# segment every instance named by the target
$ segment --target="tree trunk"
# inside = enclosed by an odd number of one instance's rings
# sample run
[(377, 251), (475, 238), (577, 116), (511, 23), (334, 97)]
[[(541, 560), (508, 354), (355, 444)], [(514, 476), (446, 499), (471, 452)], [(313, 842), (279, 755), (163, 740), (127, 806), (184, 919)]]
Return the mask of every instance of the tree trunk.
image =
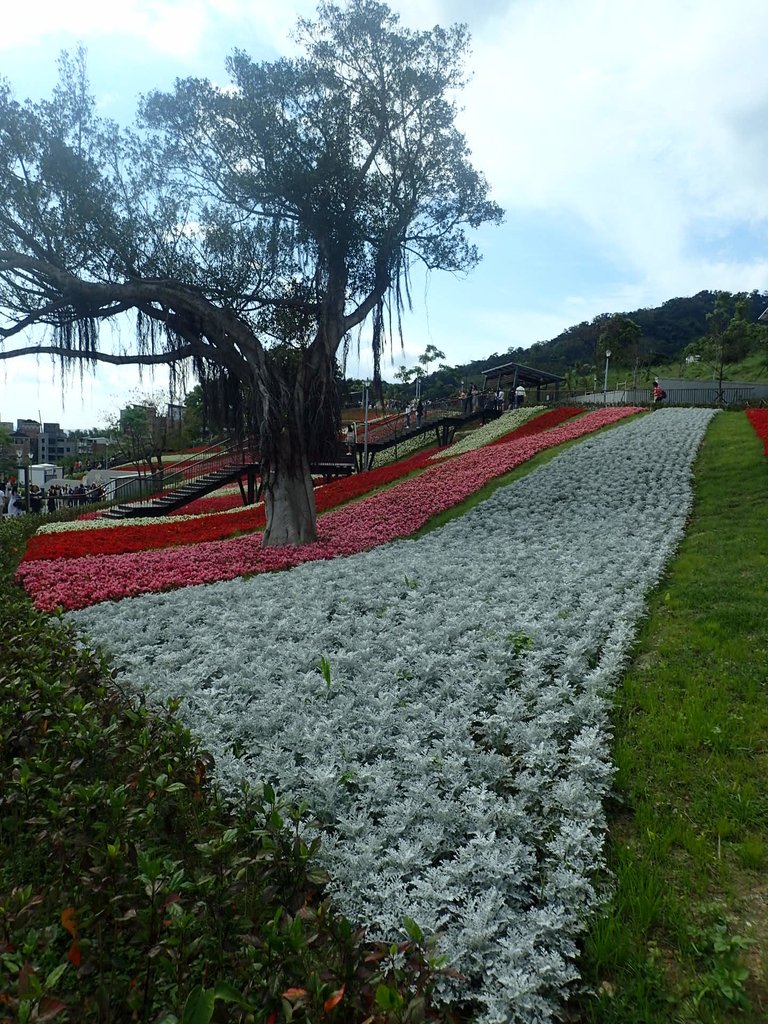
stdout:
[(253, 420), (258, 426), (258, 442), (266, 515), (266, 527), (263, 540), (263, 547), (309, 544), (316, 540), (316, 509), (310, 464), (333, 458), (339, 446), (340, 413), (338, 388), (335, 378), (334, 355), (340, 333), (338, 326), (333, 337), (335, 345), (328, 341), (327, 332), (307, 348), (277, 346), (265, 353), (250, 385), (255, 404)]
[(262, 546), (295, 546), (310, 543), (316, 540), (316, 512), (313, 486), (308, 459), (305, 454), (290, 451), (290, 431), (283, 430), (274, 451), (274, 465), (268, 471), (264, 481), (266, 524)]

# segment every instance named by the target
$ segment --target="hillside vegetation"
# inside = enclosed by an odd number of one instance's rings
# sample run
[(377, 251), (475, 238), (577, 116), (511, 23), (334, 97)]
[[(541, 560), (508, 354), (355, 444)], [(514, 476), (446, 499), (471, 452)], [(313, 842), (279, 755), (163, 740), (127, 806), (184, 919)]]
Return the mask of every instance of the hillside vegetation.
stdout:
[[(602, 387), (606, 349), (610, 349), (609, 388), (627, 381), (646, 388), (655, 376), (717, 379), (721, 368), (727, 380), (768, 381), (768, 328), (756, 320), (768, 305), (768, 292), (734, 295), (724, 292), (703, 291), (691, 297), (673, 298), (659, 306), (612, 314), (606, 313), (568, 328), (553, 339), (489, 354), (486, 358), (455, 367), (441, 369), (429, 375), (424, 384), (424, 392), (434, 399), (456, 393), (462, 383), (482, 383), (484, 371), (513, 361), (564, 377), (572, 393)], [(699, 355), (699, 361), (686, 363), (686, 355)], [(399, 389), (409, 396), (411, 390)]]

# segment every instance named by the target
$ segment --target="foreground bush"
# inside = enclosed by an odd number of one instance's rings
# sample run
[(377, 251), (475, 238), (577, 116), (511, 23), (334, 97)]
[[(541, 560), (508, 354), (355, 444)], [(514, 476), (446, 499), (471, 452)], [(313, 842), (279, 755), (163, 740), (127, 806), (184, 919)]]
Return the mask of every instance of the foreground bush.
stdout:
[(363, 936), (331, 908), (323, 892), (325, 878), (314, 862), (318, 841), (305, 838), (308, 822), (303, 808), (286, 808), (269, 786), (245, 794), (234, 813), (208, 784), (212, 760), (172, 716), (129, 704), (99, 656), (79, 643), (61, 621), (36, 612), (10, 578), (36, 517), (0, 524), (0, 1020), (204, 1022), (214, 1019), (273, 1022), (279, 1019), (388, 1021), (425, 1018), (432, 977), (417, 928), (396, 948), (364, 946)]

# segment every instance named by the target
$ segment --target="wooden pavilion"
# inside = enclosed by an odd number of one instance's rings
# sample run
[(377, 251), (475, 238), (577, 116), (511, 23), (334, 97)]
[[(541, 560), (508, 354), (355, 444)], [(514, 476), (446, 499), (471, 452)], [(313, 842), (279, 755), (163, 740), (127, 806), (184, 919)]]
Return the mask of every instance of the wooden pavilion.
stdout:
[(513, 390), (519, 385), (536, 392), (536, 404), (540, 404), (544, 401), (556, 401), (559, 397), (560, 386), (566, 383), (566, 378), (544, 371), (525, 366), (514, 362), (509, 362), (483, 371), (484, 383), (484, 390), (490, 387), (495, 390), (501, 389), (506, 392), (509, 388)]

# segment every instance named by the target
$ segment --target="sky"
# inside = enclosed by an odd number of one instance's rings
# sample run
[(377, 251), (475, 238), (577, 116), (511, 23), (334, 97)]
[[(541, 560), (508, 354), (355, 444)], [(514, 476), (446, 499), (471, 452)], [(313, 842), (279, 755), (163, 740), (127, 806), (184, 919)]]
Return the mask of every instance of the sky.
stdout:
[[(414, 279), (413, 308), (404, 318), (404, 351), (397, 339), (381, 370), (390, 381), (400, 365), (413, 366), (428, 344), (436, 345), (451, 366), (552, 338), (568, 327), (604, 313), (626, 312), (706, 290), (768, 291), (768, 26), (764, 0), (500, 0), (389, 0), (405, 27), (420, 29), (464, 21), (471, 31), (470, 82), (462, 94), (458, 124), (468, 140), (474, 166), (489, 179), (492, 198), (506, 211), (503, 226), (486, 226), (472, 235), (484, 258), (465, 278), (438, 273)], [(26, 0), (4, 12), (0, 48), (0, 70), (19, 99), (49, 96), (55, 80), (59, 52), (85, 45), (92, 87), (102, 114), (126, 125), (132, 121), (138, 96), (153, 89), (170, 89), (176, 77), (201, 76), (226, 84), (225, 58), (237, 46), (262, 61), (294, 53), (290, 36), (297, 17), (314, 15), (315, 0), (123, 0), (116, 6), (97, 0)], [(69, 429), (96, 427), (137, 394), (164, 390), (163, 371), (139, 380), (136, 370), (105, 366), (63, 382), (51, 362), (27, 357), (0, 362), (0, 422), (42, 418)], [(363, 332), (359, 359), (350, 360), (347, 375), (364, 377), (372, 370)]]

